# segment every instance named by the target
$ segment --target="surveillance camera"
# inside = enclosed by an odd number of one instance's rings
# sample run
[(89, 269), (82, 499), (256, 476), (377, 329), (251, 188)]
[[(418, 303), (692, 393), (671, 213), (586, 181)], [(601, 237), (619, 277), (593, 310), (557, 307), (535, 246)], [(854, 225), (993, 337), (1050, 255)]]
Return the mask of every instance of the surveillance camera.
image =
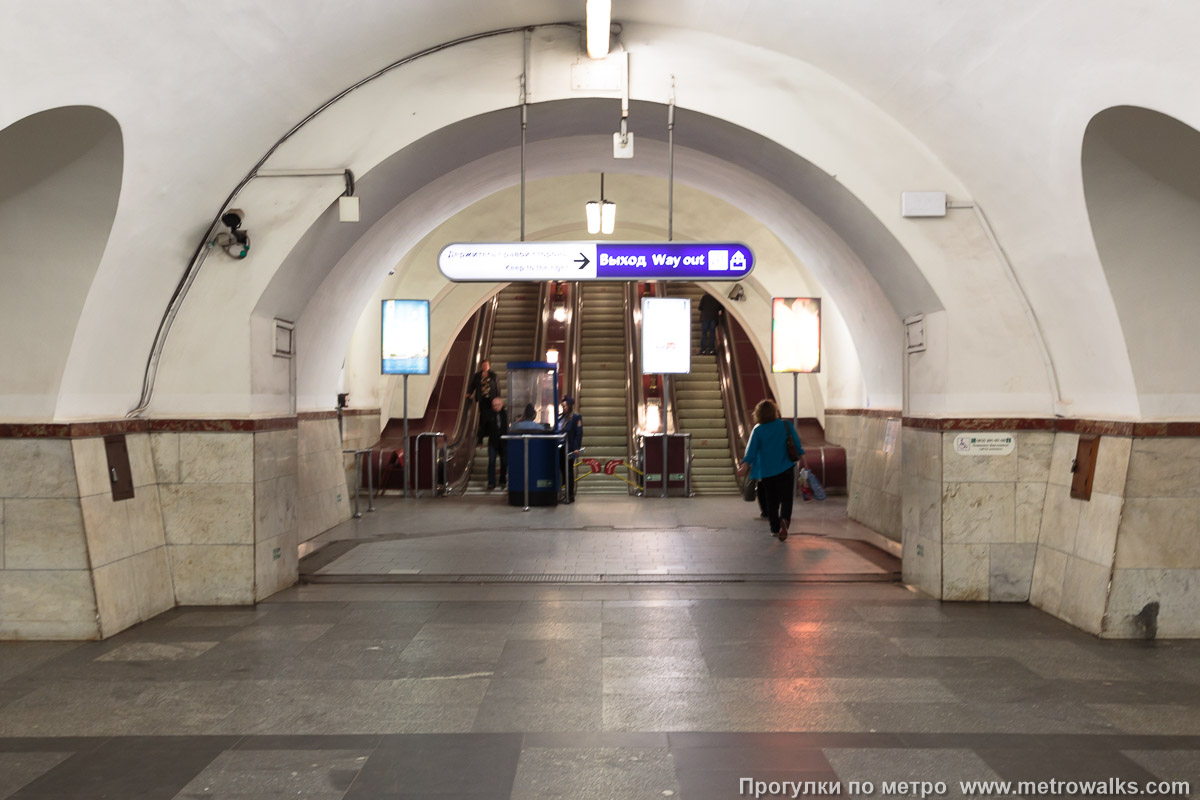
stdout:
[(211, 244), (223, 248), (228, 255), (239, 260), (247, 257), (250, 247), (250, 241), (248, 231), (240, 230), (244, 220), (244, 212), (239, 209), (230, 209), (221, 216), (221, 223), (230, 229), (229, 231), (218, 233)]
[(735, 301), (739, 301), (743, 300), (745, 295), (743, 287), (739, 284), (735, 284), (728, 294), (728, 299)]
[(244, 217), (244, 212), (240, 209), (230, 209), (223, 214), (221, 218), (222, 224), (235, 231), (240, 228), (243, 223)]

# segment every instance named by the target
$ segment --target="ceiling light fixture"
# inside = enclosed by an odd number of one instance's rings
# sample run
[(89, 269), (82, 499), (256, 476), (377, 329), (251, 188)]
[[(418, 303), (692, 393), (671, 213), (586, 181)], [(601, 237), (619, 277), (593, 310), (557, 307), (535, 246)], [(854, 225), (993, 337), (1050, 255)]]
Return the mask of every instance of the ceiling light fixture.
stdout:
[(609, 49), (611, 26), (611, 0), (586, 0), (586, 37), (587, 51), (590, 58), (595, 59), (603, 59), (608, 55)]
[(605, 199), (604, 192), (604, 173), (600, 173), (600, 201), (588, 201), (585, 206), (585, 211), (588, 234), (595, 235), (601, 233), (608, 235), (612, 234), (615, 229), (616, 204)]

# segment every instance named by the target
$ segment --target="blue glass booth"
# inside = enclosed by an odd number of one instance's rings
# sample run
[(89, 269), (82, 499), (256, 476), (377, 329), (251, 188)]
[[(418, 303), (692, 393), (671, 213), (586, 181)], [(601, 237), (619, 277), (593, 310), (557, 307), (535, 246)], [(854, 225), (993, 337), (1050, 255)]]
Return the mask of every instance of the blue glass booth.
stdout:
[(564, 456), (563, 435), (555, 433), (559, 417), (558, 364), (547, 362), (507, 362), (507, 395), (510, 423), (507, 437), (508, 503), (525, 507), (557, 505), (561, 487), (559, 463)]

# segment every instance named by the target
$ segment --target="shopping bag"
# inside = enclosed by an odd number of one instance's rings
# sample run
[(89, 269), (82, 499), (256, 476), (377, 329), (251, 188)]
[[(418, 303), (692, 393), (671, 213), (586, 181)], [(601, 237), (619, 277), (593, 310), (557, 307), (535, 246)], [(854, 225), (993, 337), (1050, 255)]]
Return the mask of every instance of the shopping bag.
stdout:
[(805, 482), (811, 490), (813, 495), (816, 500), (826, 500), (827, 494), (822, 485), (811, 470), (805, 469), (802, 473), (806, 473), (805, 478)]
[(742, 492), (743, 499), (748, 502), (753, 502), (756, 498), (757, 480), (747, 477), (743, 483)]

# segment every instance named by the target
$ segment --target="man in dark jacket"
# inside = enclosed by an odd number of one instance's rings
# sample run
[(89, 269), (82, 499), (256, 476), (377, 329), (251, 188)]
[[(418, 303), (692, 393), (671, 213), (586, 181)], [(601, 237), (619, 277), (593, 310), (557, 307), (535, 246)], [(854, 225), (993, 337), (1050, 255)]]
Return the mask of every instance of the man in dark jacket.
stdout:
[(575, 495), (575, 483), (573, 478), (578, 451), (582, 449), (583, 427), (581, 414), (574, 413), (574, 399), (568, 395), (562, 399), (563, 411), (556, 433), (566, 433), (565, 444), (568, 456), (566, 465), (561, 460), (559, 470), (567, 489), (568, 502), (573, 502)]
[(482, 444), (488, 422), (487, 418), (491, 415), (493, 399), (500, 396), (499, 377), (490, 369), (490, 360), (484, 359), (481, 363), (479, 371), (474, 374), (467, 388), (468, 403), (472, 399), (478, 403), (479, 409), (477, 444)]
[[(504, 406), (502, 398), (496, 397), (491, 400), (491, 413), (486, 417), (485, 433), (488, 438), (488, 456), (487, 487), (488, 491), (496, 489), (497, 483), (502, 487), (506, 487), (507, 481), (506, 447), (502, 437), (507, 435), (509, 429), (507, 411)], [(496, 463), (499, 458), (499, 478), (497, 482)]]
[(718, 300), (709, 294), (705, 294), (700, 301), (699, 308), (701, 328), (701, 338), (699, 354), (715, 354), (715, 334), (718, 323), (723, 312), (723, 308)]

